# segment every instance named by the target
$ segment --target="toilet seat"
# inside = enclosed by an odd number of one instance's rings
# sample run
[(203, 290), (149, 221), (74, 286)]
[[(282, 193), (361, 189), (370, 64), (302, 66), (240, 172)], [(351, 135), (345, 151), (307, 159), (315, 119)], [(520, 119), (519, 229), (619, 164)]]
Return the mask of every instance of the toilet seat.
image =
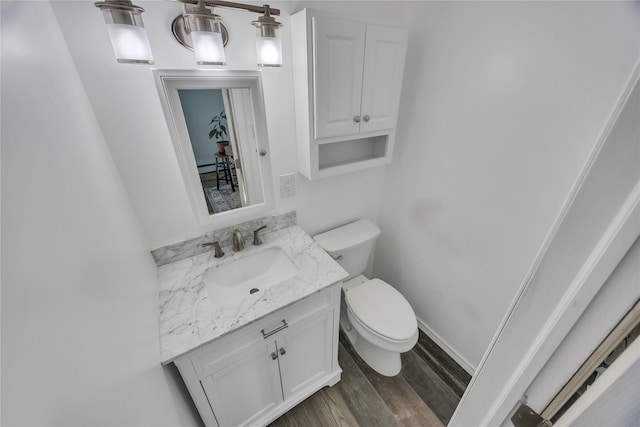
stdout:
[(412, 308), (406, 299), (394, 288), (380, 279), (372, 279), (345, 292), (345, 300), (352, 314), (363, 327), (381, 338), (397, 343), (402, 343), (414, 339), (417, 331), (417, 321)]

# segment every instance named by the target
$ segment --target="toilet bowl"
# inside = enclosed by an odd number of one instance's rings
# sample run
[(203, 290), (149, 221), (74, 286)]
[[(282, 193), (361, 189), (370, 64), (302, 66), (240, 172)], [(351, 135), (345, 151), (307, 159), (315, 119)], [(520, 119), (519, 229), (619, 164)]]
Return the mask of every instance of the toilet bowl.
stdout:
[(411, 350), (415, 345), (418, 339), (418, 330), (416, 317), (411, 307), (405, 298), (396, 290), (385, 282), (379, 279), (367, 279), (360, 275), (356, 280), (360, 283), (356, 286), (344, 288), (344, 299), (347, 313), (346, 318), (342, 317), (341, 327), (346, 331), (350, 326), (356, 333), (346, 334), (357, 352), (368, 365), (381, 374), (388, 376), (395, 376), (401, 371), (401, 361), (400, 354)]
[(387, 376), (396, 376), (401, 370), (401, 353), (411, 350), (418, 340), (418, 330), (416, 317), (410, 305), (403, 295), (389, 284), (377, 278), (369, 279), (362, 275), (365, 268), (375, 240), (380, 234), (378, 227), (369, 220), (361, 220), (313, 237), (350, 275), (343, 285), (343, 295), (340, 325), (344, 332), (356, 351), (367, 364), (380, 374)]

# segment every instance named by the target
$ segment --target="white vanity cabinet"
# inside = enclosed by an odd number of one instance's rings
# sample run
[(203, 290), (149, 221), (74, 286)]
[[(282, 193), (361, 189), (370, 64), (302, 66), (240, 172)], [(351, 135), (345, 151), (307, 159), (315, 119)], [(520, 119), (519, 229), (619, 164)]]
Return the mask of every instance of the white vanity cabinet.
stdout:
[(324, 386), (333, 385), (339, 381), (341, 372), (337, 359), (340, 284), (336, 284), (316, 293), (175, 359), (175, 363), (179, 370), (205, 424), (213, 426), (242, 426), (265, 425), (273, 420)]
[(407, 32), (404, 28), (347, 20), (323, 12), (306, 9), (291, 17), (299, 172), (310, 179), (314, 179), (387, 163), (391, 161), (407, 45)]

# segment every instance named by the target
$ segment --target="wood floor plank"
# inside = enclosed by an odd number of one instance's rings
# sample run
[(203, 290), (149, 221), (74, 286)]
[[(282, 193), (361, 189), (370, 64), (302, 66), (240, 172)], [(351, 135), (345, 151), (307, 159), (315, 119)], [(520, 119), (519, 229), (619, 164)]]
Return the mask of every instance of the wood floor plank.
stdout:
[(353, 349), (347, 341), (344, 346), (360, 369), (382, 398), (393, 414), (399, 425), (410, 427), (444, 427), (443, 422), (439, 418), (427, 405), (418, 394), (405, 379), (401, 374), (393, 377), (387, 377), (379, 374), (366, 364)]
[(321, 392), (322, 397), (331, 410), (333, 418), (338, 426), (343, 427), (358, 427), (358, 423), (355, 419), (343, 397), (338, 389), (334, 387), (325, 387)]
[(343, 345), (339, 345), (339, 362), (343, 370), (342, 378), (340, 382), (332, 387), (339, 391), (359, 426), (384, 427), (390, 427), (399, 426), (395, 418), (382, 398), (360, 370), (351, 356), (346, 350)]
[(334, 419), (331, 408), (322, 397), (321, 392), (314, 394), (279, 418), (270, 425), (276, 427), (297, 427), (301, 426), (310, 427), (339, 427), (340, 425)]
[(471, 375), (460, 366), (434, 342), (427, 335), (420, 331), (418, 342), (414, 348), (414, 350), (441, 378), (445, 382), (449, 385), (460, 398), (462, 396), (471, 379)]
[(460, 399), (452, 389), (447, 386), (447, 385), (433, 369), (425, 363), (422, 360), (415, 352), (413, 351), (402, 354), (403, 364), (401, 374), (411, 386), (421, 397), (442, 422), (446, 425), (453, 414)]

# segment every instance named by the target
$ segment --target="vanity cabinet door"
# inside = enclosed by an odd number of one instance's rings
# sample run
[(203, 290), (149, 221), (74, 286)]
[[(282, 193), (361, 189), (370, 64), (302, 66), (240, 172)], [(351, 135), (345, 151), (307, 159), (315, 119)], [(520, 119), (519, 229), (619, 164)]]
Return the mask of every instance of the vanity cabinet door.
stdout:
[(283, 401), (275, 342), (271, 340), (266, 341), (260, 340), (231, 352), (208, 366), (214, 372), (202, 379), (201, 383), (220, 427), (250, 425), (266, 413), (273, 409)]
[(389, 27), (369, 24), (366, 29), (365, 58), (363, 70), (361, 114), (362, 118), (360, 125), (360, 132), (372, 132), (392, 129), (396, 126), (402, 83), (407, 44), (407, 32), (404, 28)]
[(334, 310), (320, 310), (296, 322), (276, 338), (279, 359), (283, 393), (285, 400), (294, 395), (303, 393), (306, 388), (313, 386), (323, 377), (328, 375), (332, 371), (333, 337), (333, 328)]
[(340, 380), (341, 369), (338, 364), (338, 323), (341, 286), (337, 283), (329, 287), (299, 300), (231, 333), (182, 355), (174, 361), (179, 370), (205, 424), (214, 427), (266, 425), (324, 386), (332, 386)]
[(357, 23), (328, 19), (314, 18), (313, 24), (315, 47), (314, 53), (315, 85), (314, 89), (315, 97), (315, 137), (319, 139), (335, 136), (357, 134), (360, 130), (360, 111), (362, 88), (362, 72), (364, 60), (365, 34), (365, 25)]

